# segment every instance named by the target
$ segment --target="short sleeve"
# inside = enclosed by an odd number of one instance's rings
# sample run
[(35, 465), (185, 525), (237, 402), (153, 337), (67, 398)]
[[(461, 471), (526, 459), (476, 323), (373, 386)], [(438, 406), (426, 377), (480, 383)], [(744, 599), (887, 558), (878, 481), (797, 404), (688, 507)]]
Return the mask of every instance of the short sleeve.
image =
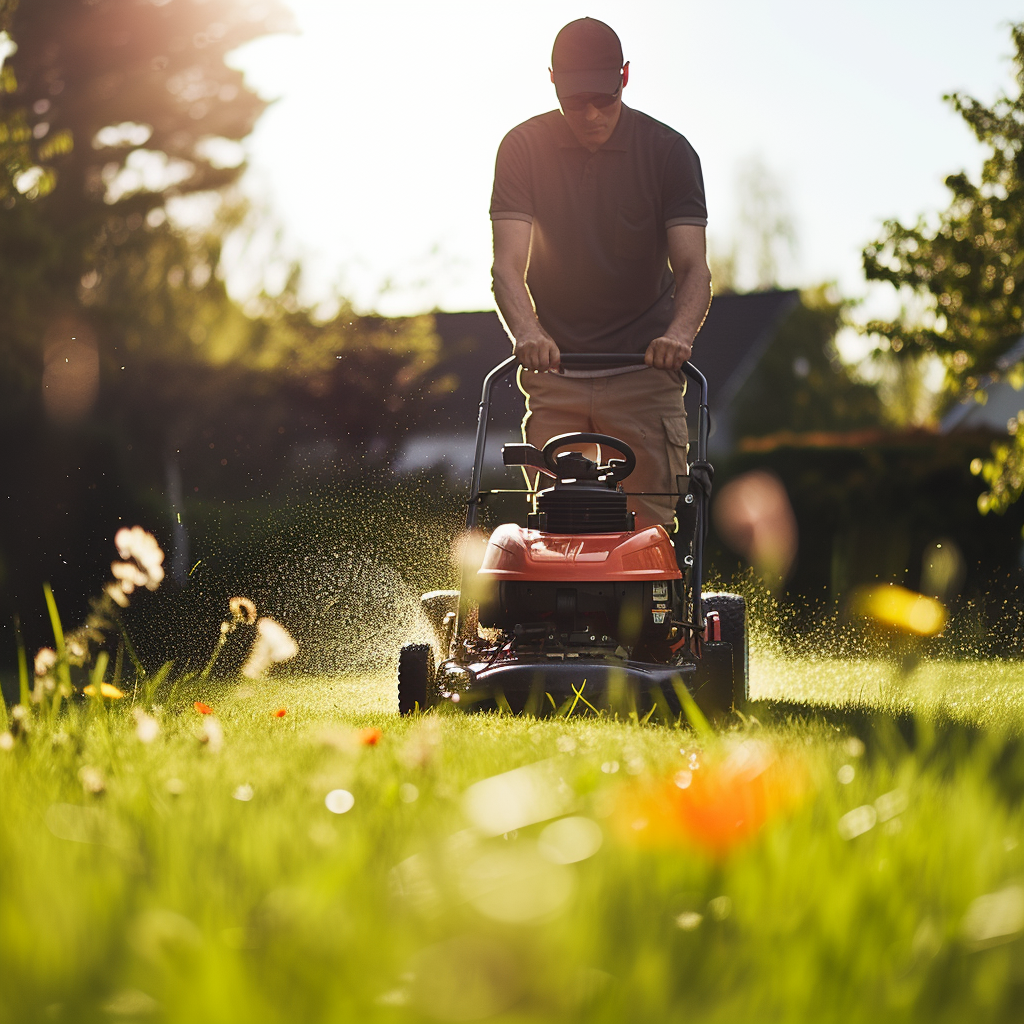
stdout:
[(707, 213), (703, 181), (699, 157), (684, 137), (679, 136), (675, 141), (670, 151), (665, 167), (663, 186), (663, 211), (665, 226), (688, 225), (707, 226)]
[(534, 212), (532, 192), (532, 178), (527, 144), (520, 129), (514, 129), (505, 136), (499, 147), (496, 159), (495, 172), (490, 208), (491, 220), (513, 219), (532, 223)]

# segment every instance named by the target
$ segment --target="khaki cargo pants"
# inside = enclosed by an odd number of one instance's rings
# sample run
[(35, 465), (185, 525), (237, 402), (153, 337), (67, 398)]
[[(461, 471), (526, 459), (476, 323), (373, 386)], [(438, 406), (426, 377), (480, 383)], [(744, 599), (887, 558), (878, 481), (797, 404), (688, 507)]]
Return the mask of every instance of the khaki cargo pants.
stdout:
[[(518, 383), (526, 398), (526, 414), (523, 421), (523, 437), (529, 443), (541, 449), (555, 435), (573, 432), (603, 433), (622, 440), (633, 449), (638, 466), (623, 484), (630, 510), (636, 513), (638, 529), (660, 524), (672, 532), (675, 506), (678, 500), (674, 493), (686, 488), (688, 434), (683, 402), (685, 379), (682, 373), (650, 369), (600, 377), (569, 377), (555, 373), (540, 373), (519, 369)], [(595, 446), (579, 446), (589, 458), (596, 458)], [(602, 461), (616, 455), (602, 452)], [(636, 492), (656, 492), (650, 496), (641, 496)]]

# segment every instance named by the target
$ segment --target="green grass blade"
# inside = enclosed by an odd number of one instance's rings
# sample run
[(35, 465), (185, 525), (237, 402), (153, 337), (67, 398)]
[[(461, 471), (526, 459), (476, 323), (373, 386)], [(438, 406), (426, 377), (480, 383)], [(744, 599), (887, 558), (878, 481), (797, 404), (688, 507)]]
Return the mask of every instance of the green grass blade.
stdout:
[(20, 626), (20, 620), (16, 616), (14, 620), (18, 662), (19, 696), (19, 700), (23, 707), (28, 707), (31, 700), (26, 652)]
[(72, 688), (70, 668), (67, 658), (64, 634), (59, 613), (50, 583), (44, 583), (43, 588), (48, 612), (54, 637), (57, 662), (55, 669), (55, 673), (58, 690), (63, 684), (69, 692)]
[(43, 583), (43, 590), (55, 643), (55, 648), (59, 661), (65, 661), (65, 648), (64, 633), (52, 589), (49, 583)]
[(679, 699), (685, 716), (692, 729), (702, 739), (711, 739), (716, 734), (680, 677), (674, 677), (673, 682), (673, 687)]

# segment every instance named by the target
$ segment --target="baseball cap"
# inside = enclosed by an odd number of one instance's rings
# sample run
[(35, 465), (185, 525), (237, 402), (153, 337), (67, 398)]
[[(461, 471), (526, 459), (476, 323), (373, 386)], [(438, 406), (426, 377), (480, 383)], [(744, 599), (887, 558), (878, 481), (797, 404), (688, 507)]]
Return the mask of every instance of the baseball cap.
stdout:
[(552, 69), (556, 91), (559, 98), (582, 93), (616, 93), (621, 83), (621, 70), (623, 63), (621, 43), (616, 33), (606, 23), (587, 17), (566, 24), (555, 37), (552, 53)]

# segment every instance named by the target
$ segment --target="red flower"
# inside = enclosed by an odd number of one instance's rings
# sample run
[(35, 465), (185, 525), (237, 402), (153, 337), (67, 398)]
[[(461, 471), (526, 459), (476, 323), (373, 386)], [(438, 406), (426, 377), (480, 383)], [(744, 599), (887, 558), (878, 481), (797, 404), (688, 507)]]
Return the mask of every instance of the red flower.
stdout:
[(280, 718), (284, 717), (287, 713), (287, 709), (283, 707), (273, 712), (273, 717)]
[(674, 778), (654, 785), (627, 789), (621, 795), (617, 818), (620, 834), (634, 843), (659, 846), (688, 841), (719, 857), (754, 838), (766, 824), (798, 805), (807, 790), (805, 766), (790, 754), (780, 754), (764, 743), (746, 741), (735, 748), (723, 759), (720, 755), (701, 767), (679, 771)]
[(194, 709), (200, 714), (205, 715), (210, 714), (214, 714), (214, 709), (210, 706), (200, 701), (194, 701)]
[(376, 727), (368, 727), (363, 729), (358, 733), (358, 737), (360, 744), (368, 746), (374, 746), (378, 744), (382, 737), (382, 731)]

